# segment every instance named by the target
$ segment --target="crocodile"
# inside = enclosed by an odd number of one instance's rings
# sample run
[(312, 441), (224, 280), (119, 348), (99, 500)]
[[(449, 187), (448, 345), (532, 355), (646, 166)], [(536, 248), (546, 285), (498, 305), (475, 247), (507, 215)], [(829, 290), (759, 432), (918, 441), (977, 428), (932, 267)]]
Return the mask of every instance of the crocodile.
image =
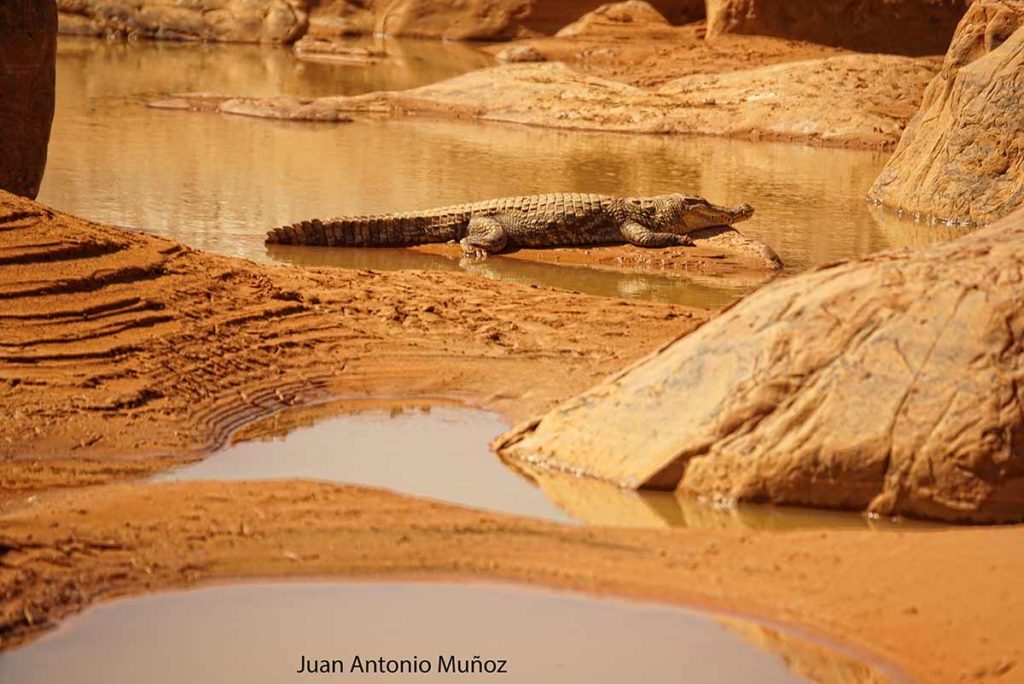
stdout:
[(747, 203), (732, 207), (717, 206), (700, 197), (672, 194), (649, 197), (621, 197), (592, 194), (558, 193), (503, 198), (410, 213), (371, 215), (308, 220), (270, 230), (265, 239), (268, 244), (365, 247), (399, 247), (458, 241), (466, 257), (482, 258), (510, 249), (625, 244), (654, 248), (693, 244), (687, 233), (710, 227), (728, 226), (751, 217), (753, 210)]

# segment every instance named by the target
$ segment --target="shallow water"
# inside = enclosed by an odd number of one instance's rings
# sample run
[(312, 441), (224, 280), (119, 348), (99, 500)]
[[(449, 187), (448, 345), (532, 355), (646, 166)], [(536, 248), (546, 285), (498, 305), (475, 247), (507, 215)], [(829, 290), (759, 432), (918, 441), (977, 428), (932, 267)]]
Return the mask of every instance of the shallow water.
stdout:
[(488, 448), (490, 441), (510, 427), (495, 414), (477, 410), (443, 407), (426, 411), (372, 412), (328, 418), (313, 425), (290, 430), (284, 436), (238, 443), (199, 462), (159, 474), (153, 480), (248, 480), (306, 478), (373, 486), (475, 508), (560, 521), (571, 520), (538, 489), (506, 467)]
[[(685, 682), (691, 684), (746, 682), (773, 684), (808, 681), (787, 668), (783, 657), (799, 668), (804, 662), (845, 677), (834, 681), (862, 681), (878, 673), (844, 655), (770, 630), (768, 639), (759, 637), (760, 626), (728, 620), (719, 623), (710, 615), (679, 609), (509, 586), (408, 583), (300, 583), (223, 586), (121, 600), (93, 608), (34, 644), (0, 655), (0, 681), (24, 684), (67, 682), (90, 684), (209, 682), (263, 684), (330, 678), (384, 681), (495, 681), (540, 684), (647, 682)], [(432, 665), (426, 674), (382, 675), (352, 672), (353, 658), (419, 659)], [(458, 659), (507, 660), (507, 675), (438, 674), (438, 659), (454, 655)], [(302, 658), (342, 660), (345, 674), (297, 674)], [(756, 649), (753, 642), (783, 647), (778, 655)]]
[(605, 482), (542, 471), (530, 474), (544, 494), (571, 518), (592, 525), (649, 528), (684, 527), (707, 529), (738, 529), (772, 531), (807, 529), (868, 529), (878, 531), (927, 531), (943, 528), (940, 523), (897, 518), (871, 517), (855, 512), (808, 508), (752, 504), (720, 505), (704, 501), (695, 496), (678, 492), (625, 490)]
[[(555, 191), (586, 191), (627, 195), (680, 191), (700, 194), (718, 203), (751, 202), (758, 214), (742, 226), (744, 232), (770, 243), (794, 269), (870, 253), (893, 245), (925, 243), (948, 235), (872, 215), (862, 198), (885, 161), (886, 154), (714, 139), (586, 133), (460, 122), (364, 120), (342, 125), (279, 122), (146, 109), (143, 104), (169, 92), (206, 90), (248, 95), (286, 94), (313, 96), (415, 86), (486, 64), (490, 59), (470, 46), (435, 42), (385, 41), (392, 58), (372, 67), (311, 64), (295, 59), (286, 48), (112, 43), (85, 39), (61, 40), (58, 59), (58, 100), (49, 165), (40, 200), (97, 221), (145, 229), (203, 249), (263, 261), (294, 260), (294, 253), (271, 252), (261, 243), (264, 232), (275, 225), (316, 216), (417, 209), (496, 196)], [(717, 307), (756, 285), (669, 279), (658, 275), (623, 275), (574, 267), (540, 267), (506, 259), (494, 259), (493, 276), (598, 294), (648, 298)], [(388, 250), (373, 258), (378, 269), (411, 267), (404, 250)], [(350, 265), (354, 257), (326, 249), (321, 264)], [(441, 262), (417, 261), (415, 267), (434, 267)]]
[(272, 417), (266, 431), (274, 433), (261, 439), (241, 441), (198, 462), (154, 476), (152, 481), (311, 479), (376, 487), (472, 508), (562, 522), (625, 527), (677, 527), (781, 530), (810, 528), (899, 530), (936, 528), (936, 524), (868, 518), (857, 513), (746, 504), (735, 508), (717, 507), (680, 493), (624, 490), (604, 482), (543, 472), (523, 475), (505, 465), (489, 448), (490, 442), (510, 427), (495, 413), (459, 407), (435, 407), (428, 410), (369, 411), (324, 418), (302, 416), (301, 410)]

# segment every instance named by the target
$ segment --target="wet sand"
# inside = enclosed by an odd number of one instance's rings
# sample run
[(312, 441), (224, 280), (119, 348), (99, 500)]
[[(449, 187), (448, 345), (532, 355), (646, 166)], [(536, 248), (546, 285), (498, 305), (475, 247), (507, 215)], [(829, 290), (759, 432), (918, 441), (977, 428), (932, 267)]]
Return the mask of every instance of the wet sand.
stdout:
[(860, 531), (758, 533), (736, 530), (652, 530), (568, 527), (452, 507), (370, 489), (304, 482), (125, 484), (41, 496), (31, 505), (0, 519), (3, 554), (0, 630), (4, 646), (17, 645), (58, 619), (103, 599), (238, 577), (346, 576), (351, 577), (487, 578), (682, 603), (775, 620), (826, 636), (900, 668), (917, 682), (1021, 681), (1022, 646), (1018, 627), (1024, 596), (1013, 590), (1024, 568), (1024, 545), (1018, 528), (880, 534)]
[(90, 223), (5, 194), (0, 194), (0, 404), (15, 407), (10, 420), (0, 422), (0, 505), (20, 493), (58, 486), (74, 486), (145, 475), (173, 464), (193, 460), (225, 443), (234, 428), (295, 405), (331, 398), (403, 397), (410, 400), (444, 398), (497, 410), (513, 421), (537, 413), (707, 319), (705, 310), (585, 296), (442, 272), (388, 272), (268, 267), (194, 251), (178, 243)]

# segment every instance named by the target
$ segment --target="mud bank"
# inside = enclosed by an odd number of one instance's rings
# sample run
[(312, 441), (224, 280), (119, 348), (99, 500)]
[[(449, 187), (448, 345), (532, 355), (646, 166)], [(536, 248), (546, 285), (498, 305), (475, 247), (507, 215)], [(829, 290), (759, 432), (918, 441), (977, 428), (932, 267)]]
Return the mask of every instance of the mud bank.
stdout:
[[(755, 282), (763, 283), (775, 276), (785, 265), (772, 248), (762, 242), (745, 237), (737, 230), (730, 228), (712, 228), (688, 233), (695, 245), (686, 248), (640, 249), (630, 245), (617, 245), (594, 248), (517, 249), (501, 255), (497, 258), (588, 267), (630, 273), (657, 273), (687, 277), (705, 275), (711, 279), (726, 277), (729, 283)], [(458, 245), (432, 244), (410, 248), (415, 251), (454, 257), (462, 253)]]
[(454, 273), (323, 270), (258, 266), (244, 261), (200, 253), (173, 242), (93, 224), (6, 194), (0, 194), (0, 404), (14, 408), (8, 420), (0, 422), (0, 500), (49, 487), (86, 485), (149, 473), (196, 457), (222, 444), (233, 429), (258, 417), (323, 397), (401, 396), (411, 399), (446, 397), (494, 408), (513, 418), (542, 409), (705, 320), (707, 313), (675, 306), (629, 302), (507, 284)]
[(929, 533), (885, 533), (824, 531), (756, 534), (735, 530), (649, 530), (566, 527), (467, 510), (366, 489), (301, 482), (120, 485), (43, 496), (32, 506), (1, 517), (0, 628), (4, 648), (21, 643), (56, 621), (99, 600), (228, 578), (307, 576), (480, 577), (693, 604), (801, 625), (900, 667), (917, 682), (1021, 681), (1024, 654), (1017, 627), (1024, 597), (1012, 590), (1024, 569), (1021, 529), (960, 530)]

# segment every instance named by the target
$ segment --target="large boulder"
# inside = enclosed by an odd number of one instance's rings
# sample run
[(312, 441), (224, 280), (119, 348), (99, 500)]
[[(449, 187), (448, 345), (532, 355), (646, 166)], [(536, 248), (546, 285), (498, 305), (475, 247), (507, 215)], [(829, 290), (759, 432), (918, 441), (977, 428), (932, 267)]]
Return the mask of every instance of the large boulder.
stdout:
[(507, 461), (608, 481), (627, 488), (677, 489), (714, 499), (840, 508), (954, 521), (999, 522), (1024, 520), (1024, 209), (986, 229), (954, 241), (924, 249), (891, 250), (860, 260), (836, 264), (767, 286), (707, 324), (533, 422), (515, 429), (495, 444)]
[[(506, 40), (538, 34), (550, 35), (605, 3), (601, 0), (315, 0), (310, 30), (319, 35), (386, 33), (391, 35), (468, 40)], [(652, 5), (671, 22), (678, 23), (704, 18), (704, 0), (652, 0)]]
[(31, 198), (37, 195), (46, 164), (47, 150), (54, 111), (57, 10), (53, 0), (6, 0), (0, 4), (0, 189)]
[(59, 0), (61, 31), (66, 33), (104, 35), (112, 37), (137, 37), (154, 39), (259, 43), (290, 43), (302, 36), (308, 27), (308, 0)]
[(961, 23), (941, 71), (927, 88), (919, 113), (909, 123), (896, 150), (869, 194), (877, 202), (906, 213), (952, 222), (990, 223), (1024, 203), (1024, 2), (1017, 0), (977, 0)]
[(972, 0), (804, 0), (707, 0), (708, 38), (730, 33), (765, 35), (813, 42), (864, 51), (911, 55), (941, 54), (945, 52), (955, 28)]

